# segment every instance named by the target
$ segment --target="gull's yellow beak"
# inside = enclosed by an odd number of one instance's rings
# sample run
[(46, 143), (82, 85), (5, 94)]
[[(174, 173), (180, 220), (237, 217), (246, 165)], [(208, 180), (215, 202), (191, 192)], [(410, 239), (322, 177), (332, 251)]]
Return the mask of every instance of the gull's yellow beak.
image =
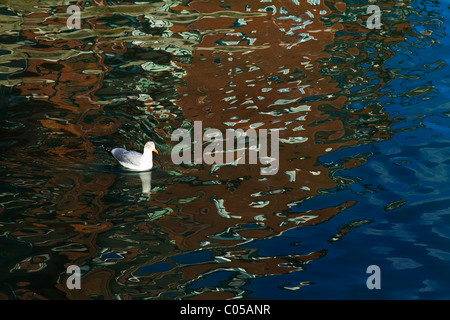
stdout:
[(156, 149), (156, 148), (151, 151), (154, 151), (155, 153), (159, 153), (158, 152)]

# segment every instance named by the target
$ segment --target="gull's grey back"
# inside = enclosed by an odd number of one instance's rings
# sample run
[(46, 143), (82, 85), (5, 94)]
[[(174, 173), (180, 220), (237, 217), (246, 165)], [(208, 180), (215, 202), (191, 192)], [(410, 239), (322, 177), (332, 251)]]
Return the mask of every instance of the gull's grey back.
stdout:
[(134, 151), (127, 151), (126, 149), (120, 148), (116, 148), (111, 150), (111, 153), (116, 160), (123, 163), (129, 163), (134, 165), (137, 166), (140, 164), (140, 159), (142, 156), (142, 154), (138, 152)]

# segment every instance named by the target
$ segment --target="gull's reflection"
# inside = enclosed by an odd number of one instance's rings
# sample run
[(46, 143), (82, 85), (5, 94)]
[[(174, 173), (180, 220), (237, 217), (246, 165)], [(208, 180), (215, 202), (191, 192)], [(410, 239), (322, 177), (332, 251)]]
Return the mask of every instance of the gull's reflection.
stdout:
[(141, 191), (140, 196), (144, 197), (148, 200), (151, 194), (151, 190), (152, 188), (151, 184), (152, 176), (152, 171), (154, 170), (146, 171), (136, 171), (120, 168), (119, 169), (113, 168), (111, 168), (105, 169), (110, 172), (119, 176), (123, 176), (134, 177), (139, 176), (139, 177), (141, 181)]
[(141, 180), (142, 188), (142, 195), (145, 196), (149, 197), (151, 192), (151, 176), (152, 172), (150, 171), (146, 171), (142, 172), (139, 172), (139, 176)]

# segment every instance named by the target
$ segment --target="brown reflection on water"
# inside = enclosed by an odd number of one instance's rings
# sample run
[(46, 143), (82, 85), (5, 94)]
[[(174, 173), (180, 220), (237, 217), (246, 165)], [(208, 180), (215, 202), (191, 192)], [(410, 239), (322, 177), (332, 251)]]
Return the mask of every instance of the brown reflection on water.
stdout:
[[(40, 195), (39, 201), (16, 220), (20, 225), (10, 227), (9, 237), (32, 243), (36, 251), (21, 258), (11, 267), (16, 296), (23, 299), (67, 296), (71, 299), (116, 298), (126, 299), (164, 297), (168, 291), (177, 297), (200, 298), (230, 298), (242, 295), (242, 284), (230, 284), (220, 292), (207, 288), (190, 293), (185, 284), (217, 270), (232, 270), (246, 279), (301, 270), (305, 264), (324, 256), (326, 252), (301, 248), (298, 255), (258, 256), (258, 249), (238, 245), (276, 236), (291, 228), (322, 223), (351, 206), (354, 202), (343, 199), (341, 204), (304, 212), (291, 212), (290, 208), (337, 185), (329, 170), (318, 161), (319, 157), (340, 148), (389, 137), (390, 120), (381, 107), (375, 104), (357, 111), (343, 109), (350, 95), (347, 89), (366, 82), (361, 77), (353, 78), (352, 68), (367, 57), (363, 44), (369, 31), (359, 24), (339, 22), (339, 14), (346, 10), (344, 3), (329, 1), (328, 6), (292, 1), (227, 1), (226, 5), (216, 0), (186, 2), (158, 14), (172, 23), (169, 28), (174, 37), (140, 36), (141, 44), (131, 44), (131, 28), (107, 28), (101, 19), (117, 13), (134, 16), (144, 23), (143, 11), (156, 14), (157, 4), (140, 7), (131, 4), (111, 5), (98, 1), (84, 11), (83, 29), (68, 36), (57, 28), (64, 28), (64, 16), (50, 15), (47, 11), (26, 13), (28, 27), (23, 27), (22, 35), (43, 48), (21, 46), (17, 52), (26, 53), (27, 69), (8, 79), (20, 96), (32, 98), (29, 105), (45, 108), (29, 118), (46, 131), (32, 138), (24, 134), (23, 144), (16, 148), (19, 157), (59, 168), (56, 173), (42, 172), (43, 176), (28, 193)], [(260, 165), (225, 166), (213, 171), (211, 166), (176, 167), (170, 160), (170, 133), (183, 122), (183, 117), (190, 122), (202, 120), (203, 128), (211, 127), (224, 132), (228, 128), (248, 130), (252, 125), (260, 129), (280, 129), (280, 166), (277, 175), (260, 176)], [(107, 54), (124, 55), (147, 42), (157, 41), (186, 50), (195, 49), (190, 63), (169, 60), (175, 71), (182, 68), (186, 73), (178, 87), (176, 105), (155, 104), (157, 91), (143, 103), (133, 100), (138, 93), (131, 90), (120, 106), (131, 118), (115, 116), (104, 110), (121, 99), (100, 100), (98, 96), (111, 94), (122, 87), (109, 87), (106, 75), (115, 69), (105, 62)], [(162, 149), (157, 159), (161, 164), (160, 172), (176, 171), (181, 175), (158, 178), (159, 189), (149, 199), (136, 201), (126, 193), (122, 177), (114, 172), (66, 170), (68, 160), (73, 168), (82, 169), (106, 159), (97, 151), (95, 142), (109, 140), (119, 145), (134, 147), (141, 138), (134, 134), (123, 135), (126, 125), (139, 123), (140, 118), (133, 118), (136, 106), (146, 106), (145, 117), (157, 123), (152, 129)], [(29, 273), (38, 270), (44, 270), (51, 275), (50, 286), (55, 282), (57, 291), (32, 289), (34, 285), (20, 280), (19, 272)], [(70, 263), (84, 267), (81, 290), (67, 290), (65, 269)], [(203, 262), (188, 264), (174, 262), (176, 257), (197, 250), (210, 251), (213, 257)], [(170, 263), (168, 270), (144, 273), (141, 268), (160, 263)], [(357, 31), (362, 35), (335, 37), (338, 30)], [(188, 32), (201, 35), (200, 41), (177, 37)], [(153, 59), (144, 57), (126, 64), (141, 66)], [(358, 159), (347, 159), (344, 166), (348, 168), (362, 164)], [(23, 173), (13, 173), (5, 180), (11, 182), (22, 177)], [(385, 82), (381, 60), (379, 67), (380, 88)], [(8, 159), (1, 163), (19, 170), (19, 166)], [(343, 69), (340, 83), (332, 74)], [(66, 7), (56, 7), (55, 12), (63, 14)], [(343, 41), (352, 41), (356, 45), (341, 46)], [(155, 73), (147, 77), (153, 81), (159, 75)], [(151, 213), (162, 212), (161, 217), (154, 218)], [(336, 63), (331, 59), (338, 56), (344, 59)], [(361, 138), (360, 130), (371, 131)], [(381, 36), (374, 36), (379, 41), (389, 41)], [(331, 17), (327, 24), (319, 17)], [(374, 99), (378, 88), (372, 88)]]
[[(347, 100), (336, 80), (322, 72), (326, 61), (330, 56), (326, 49), (333, 43), (335, 33), (345, 28), (341, 23), (324, 26), (318, 17), (330, 14), (330, 7), (303, 3), (300, 7), (292, 1), (263, 3), (251, 1), (227, 1), (227, 11), (241, 14), (258, 12), (264, 14), (247, 18), (223, 17), (212, 19), (206, 17), (190, 25), (191, 29), (203, 35), (193, 56), (192, 65), (188, 67), (184, 86), (179, 86), (180, 104), (186, 118), (191, 121), (202, 121), (203, 128), (215, 128), (224, 133), (227, 128), (248, 130), (253, 127), (265, 129), (280, 128), (280, 166), (277, 175), (260, 176), (260, 165), (226, 166), (213, 171), (210, 165), (186, 174), (196, 178), (186, 184), (179, 181), (153, 197), (154, 200), (177, 205), (178, 212), (155, 221), (156, 225), (169, 235), (179, 249), (187, 250), (223, 246), (228, 246), (227, 261), (200, 264), (182, 268), (183, 279), (190, 280), (218, 268), (241, 268), (252, 275), (281, 274), (298, 269), (303, 263), (322, 257), (326, 252), (313, 252), (307, 255), (290, 256), (291, 264), (286, 264), (286, 257), (248, 257), (249, 251), (234, 246), (255, 239), (273, 237), (288, 229), (302, 225), (314, 225), (328, 220), (354, 203), (346, 200), (336, 207), (330, 207), (325, 204), (323, 208), (306, 212), (290, 212), (288, 208), (337, 185), (330, 177), (328, 170), (317, 159), (328, 152), (358, 143), (355, 137), (360, 117), (373, 117), (375, 128), (389, 125), (388, 115), (371, 108), (355, 113), (342, 109)], [(223, 11), (223, 3), (219, 1), (192, 1), (189, 6), (206, 15)], [(389, 134), (376, 129), (372, 137), (388, 138)], [(303, 28), (295, 30), (294, 18), (305, 22)], [(356, 46), (343, 53), (351, 56), (359, 53)], [(345, 3), (335, 3), (340, 12), (345, 10)], [(193, 197), (197, 200), (185, 204), (181, 200)], [(359, 32), (368, 33), (362, 26)], [(210, 299), (212, 293), (205, 291)], [(248, 229), (249, 224), (257, 226)], [(218, 183), (207, 184), (212, 180)], [(228, 229), (228, 236), (223, 235)]]

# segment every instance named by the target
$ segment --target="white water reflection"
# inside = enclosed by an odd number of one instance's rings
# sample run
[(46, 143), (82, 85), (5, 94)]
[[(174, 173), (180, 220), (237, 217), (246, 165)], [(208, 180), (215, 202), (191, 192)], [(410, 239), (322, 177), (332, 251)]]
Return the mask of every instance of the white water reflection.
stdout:
[(142, 187), (142, 195), (145, 196), (150, 197), (151, 191), (151, 175), (152, 175), (151, 171), (147, 171), (143, 172), (139, 172), (139, 176), (141, 181)]

